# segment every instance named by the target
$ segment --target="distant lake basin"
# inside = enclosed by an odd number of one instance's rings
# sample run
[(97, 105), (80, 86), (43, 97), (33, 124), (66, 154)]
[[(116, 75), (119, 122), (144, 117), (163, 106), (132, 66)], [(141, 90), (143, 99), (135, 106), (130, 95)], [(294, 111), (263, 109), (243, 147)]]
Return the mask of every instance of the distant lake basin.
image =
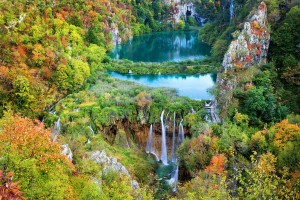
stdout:
[(162, 32), (147, 34), (139, 36), (134, 37), (122, 44), (116, 46), (108, 55), (114, 59), (126, 59), (137, 62), (141, 61), (144, 62), (154, 62), (177, 61), (175, 62), (186, 60), (202, 59), (210, 56), (210, 52), (211, 48), (208, 44), (201, 42), (198, 38), (198, 31), (176, 31), (174, 32)]
[(121, 74), (114, 72), (108, 72), (111, 76), (119, 79), (124, 80), (132, 81), (151, 87), (162, 87), (175, 88), (178, 93), (178, 95), (188, 97), (194, 99), (209, 99), (213, 96), (207, 91), (214, 85), (216, 81), (216, 74), (194, 75), (182, 75), (178, 74), (174, 75), (141, 75), (125, 74)]

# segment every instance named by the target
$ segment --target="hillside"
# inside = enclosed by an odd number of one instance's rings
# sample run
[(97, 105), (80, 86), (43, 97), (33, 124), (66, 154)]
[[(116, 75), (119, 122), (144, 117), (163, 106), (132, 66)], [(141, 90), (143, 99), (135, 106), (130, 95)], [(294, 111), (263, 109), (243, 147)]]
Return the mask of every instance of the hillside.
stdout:
[[(271, 0), (262, 1), (248, 0), (205, 0), (201, 1), (123, 0), (114, 1), (102, 0), (53, 0), (13, 1), (3, 0), (0, 7), (0, 199), (189, 199), (300, 199), (300, 73), (300, 2)], [(176, 30), (183, 34), (187, 31), (199, 31), (199, 41), (211, 44), (211, 55), (204, 59), (175, 62), (135, 62), (127, 60), (113, 60), (107, 53), (133, 37), (154, 32)], [(193, 99), (179, 95), (175, 88), (159, 88), (113, 78), (106, 70), (122, 73), (135, 79), (143, 75), (150, 82), (165, 75), (182, 75), (184, 80), (189, 75), (193, 80), (206, 74), (215, 85), (210, 91), (215, 99)], [(180, 52), (179, 46), (189, 47), (189, 40), (174, 35), (175, 49)], [(159, 34), (153, 34), (160, 42)]]

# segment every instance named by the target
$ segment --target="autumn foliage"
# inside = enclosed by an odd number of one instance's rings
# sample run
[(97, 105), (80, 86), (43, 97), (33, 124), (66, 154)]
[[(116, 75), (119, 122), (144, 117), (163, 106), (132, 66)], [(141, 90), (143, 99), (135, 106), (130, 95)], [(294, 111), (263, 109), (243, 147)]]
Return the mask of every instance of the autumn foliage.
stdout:
[(19, 182), (12, 182), (12, 179), (14, 175), (12, 172), (9, 172), (5, 174), (4, 172), (0, 170), (0, 199), (3, 200), (25, 200), (26, 198), (21, 195), (24, 193), (20, 191), (20, 189)]
[(226, 159), (224, 155), (221, 154), (213, 156), (210, 162), (210, 164), (211, 165), (207, 166), (205, 170), (210, 173), (213, 174), (219, 175), (223, 173), (225, 168)]
[(279, 123), (278, 123), (274, 126), (275, 130), (275, 134), (274, 141), (275, 146), (279, 148), (279, 149), (283, 149), (285, 144), (289, 141), (293, 141), (294, 140), (296, 136), (300, 136), (300, 127), (296, 124), (290, 124), (289, 125), (288, 120), (284, 120)]
[[(0, 170), (3, 169), (14, 172), (14, 178), (19, 181), (21, 187), (24, 192), (24, 196), (30, 195), (33, 199), (45, 199), (49, 196), (47, 199), (57, 199), (62, 196), (66, 199), (73, 199), (72, 187), (69, 182), (69, 180), (75, 168), (72, 163), (68, 160), (66, 156), (61, 154), (61, 148), (59, 144), (51, 141), (49, 130), (44, 127), (43, 123), (37, 120), (32, 120), (27, 118), (23, 118), (17, 115), (5, 114), (4, 118), (0, 120), (0, 149), (1, 155)], [(7, 184), (1, 187), (8, 193), (17, 195), (22, 194), (18, 192), (19, 187), (17, 183), (8, 182), (12, 176), (11, 172), (6, 175), (2, 175), (2, 183), (6, 180)]]
[(0, 150), (1, 152), (9, 150), (10, 151), (18, 154), (25, 158), (28, 157), (37, 159), (40, 163), (42, 169), (46, 170), (49, 163), (63, 163), (73, 168), (65, 156), (60, 153), (60, 147), (58, 144), (51, 141), (50, 134), (49, 130), (44, 128), (44, 124), (37, 120), (32, 120), (27, 118), (23, 118), (19, 116), (15, 116), (12, 122), (4, 125), (3, 131), (0, 135)]

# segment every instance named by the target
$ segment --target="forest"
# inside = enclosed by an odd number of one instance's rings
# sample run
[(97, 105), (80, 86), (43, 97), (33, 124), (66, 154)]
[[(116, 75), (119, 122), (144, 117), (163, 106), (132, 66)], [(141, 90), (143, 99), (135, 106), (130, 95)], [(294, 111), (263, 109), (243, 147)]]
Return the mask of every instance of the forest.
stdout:
[[(191, 199), (300, 199), (300, 2), (296, 0), (198, 0), (165, 1), (159, 0), (3, 0), (0, 5), (0, 199), (105, 199)], [(108, 54), (118, 45), (141, 35), (166, 31), (199, 31), (198, 40), (211, 46), (210, 57), (200, 60), (171, 61), (165, 62), (136, 62), (125, 59), (115, 60)], [(153, 87), (111, 77), (106, 71), (113, 71), (121, 74), (154, 75), (177, 74), (190, 75), (213, 74), (216, 80), (215, 86), (209, 91), (217, 101), (217, 111), (220, 121), (213, 123), (207, 119), (206, 105), (209, 99), (194, 99), (178, 95), (176, 89)], [(176, 150), (178, 179), (174, 187), (166, 178), (173, 164), (166, 166), (145, 152), (151, 126), (156, 138), (161, 138), (163, 130), (167, 130), (167, 138), (171, 139), (172, 130), (180, 132), (174, 125), (182, 125), (185, 137)], [(186, 5), (193, 6), (193, 11), (207, 22), (200, 27), (198, 21), (188, 12), (180, 13)], [(165, 128), (161, 122), (162, 110), (166, 113)], [(265, 14), (264, 18), (260, 21), (259, 14)], [(251, 33), (247, 33), (247, 22)], [(156, 146), (162, 145), (157, 141)]]

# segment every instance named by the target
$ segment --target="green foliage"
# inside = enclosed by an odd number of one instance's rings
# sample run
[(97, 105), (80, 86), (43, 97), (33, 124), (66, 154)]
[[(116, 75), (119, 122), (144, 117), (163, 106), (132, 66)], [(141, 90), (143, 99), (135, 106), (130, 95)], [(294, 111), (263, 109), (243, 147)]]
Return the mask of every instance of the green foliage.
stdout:
[(185, 24), (183, 20), (178, 20), (180, 21), (176, 24), (175, 25), (175, 29), (178, 30), (183, 30), (185, 26)]
[(179, 188), (178, 197), (178, 199), (192, 200), (197, 199), (231, 199), (230, 194), (228, 190), (228, 186), (226, 180), (226, 176), (222, 175), (217, 175), (209, 176), (209, 174), (205, 172), (200, 172), (195, 178), (190, 181), (186, 182), (183, 186)]
[(213, 154), (212, 148), (209, 147), (213, 146), (213, 141), (212, 139), (209, 131), (205, 132), (207, 133), (201, 134), (196, 138), (193, 138), (189, 140), (185, 140), (183, 144), (181, 146), (178, 151), (179, 156), (182, 160), (181, 161), (181, 167), (191, 176), (195, 176), (197, 171), (204, 168), (209, 162)]
[(222, 133), (220, 137), (219, 144), (221, 149), (225, 151), (234, 150), (238, 151), (238, 152), (243, 154), (247, 153), (248, 147), (249, 138), (248, 138), (246, 133), (243, 131), (242, 131), (240, 127), (234, 124), (230, 124), (228, 123), (224, 125), (223, 124), (223, 128)]
[(132, 70), (133, 74), (159, 74), (157, 73), (166, 74), (200, 74), (213, 73), (218, 71), (220, 65), (211, 59), (203, 59), (205, 60), (200, 60), (175, 62), (153, 63), (138, 62), (134, 62), (127, 60), (120, 60), (112, 61), (108, 63), (104, 64), (104, 68), (110, 71), (118, 72), (123, 74), (127, 74), (129, 70)]
[(15, 105), (22, 109), (23, 108), (27, 108), (34, 99), (33, 94), (32, 96), (31, 91), (30, 84), (27, 78), (23, 76), (18, 76), (13, 83), (14, 92), (15, 100)]
[(245, 176), (239, 176), (239, 181), (241, 185), (238, 190), (239, 190), (239, 194), (240, 198), (253, 199), (261, 198), (264, 199), (272, 199), (276, 198), (281, 199), (292, 199), (296, 191), (291, 190), (287, 185), (288, 180), (287, 179), (287, 169), (282, 170), (281, 176), (276, 175), (275, 165), (277, 160), (275, 156), (270, 153), (266, 153), (268, 154), (261, 155), (259, 162), (251, 155), (251, 159), (253, 167), (245, 170), (246, 174)]
[(223, 57), (227, 50), (228, 46), (228, 41), (221, 39), (219, 40), (218, 40), (213, 44), (212, 51), (212, 56), (220, 61), (224, 58)]

